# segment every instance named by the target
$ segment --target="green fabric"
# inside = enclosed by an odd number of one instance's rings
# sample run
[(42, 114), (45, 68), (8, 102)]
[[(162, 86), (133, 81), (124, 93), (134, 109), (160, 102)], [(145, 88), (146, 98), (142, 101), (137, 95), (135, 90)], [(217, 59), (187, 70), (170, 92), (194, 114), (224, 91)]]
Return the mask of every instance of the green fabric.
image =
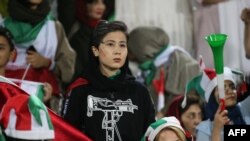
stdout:
[(48, 14), (48, 16), (42, 21), (35, 26), (30, 25), (32, 24), (22, 22), (20, 21), (14, 20), (13, 18), (9, 17), (7, 17), (4, 21), (4, 23), (5, 27), (9, 29), (13, 36), (13, 41), (14, 39), (15, 43), (24, 43), (29, 42), (35, 40), (38, 34), (45, 23), (46, 21), (51, 20), (54, 18), (50, 15), (52, 14)]
[(151, 83), (156, 73), (156, 68), (154, 64), (153, 60), (148, 60), (150, 61), (145, 61), (145, 62), (139, 65), (139, 68), (144, 71), (149, 71), (145, 79), (146, 85), (152, 84)]
[(187, 89), (186, 87), (187, 91), (187, 93), (191, 90), (193, 89), (197, 91), (199, 95), (201, 95), (204, 99), (205, 95), (204, 96), (205, 92), (201, 86), (201, 83), (202, 75), (203, 74), (199, 75), (195, 77), (191, 80), (189, 82), (187, 85)]
[(165, 47), (161, 48), (157, 54), (155, 56), (153, 60), (150, 60), (146, 61), (139, 65), (139, 68), (144, 71), (149, 71), (147, 76), (146, 77), (145, 81), (147, 85), (151, 84), (153, 79), (154, 79), (157, 69), (155, 65), (154, 64), (155, 59), (169, 46), (167, 44)]
[(0, 128), (0, 141), (6, 141), (4, 135), (2, 133), (1, 126)]
[[(150, 125), (151, 128), (148, 128), (147, 132), (149, 129), (151, 130), (154, 130), (160, 126), (161, 125), (167, 123), (167, 121), (163, 119), (160, 119)], [(141, 139), (140, 141), (148, 141), (146, 138), (146, 136), (149, 136), (145, 134)]]
[(40, 114), (40, 110), (42, 110), (46, 112), (47, 121), (48, 123), (49, 129), (53, 129), (53, 128), (50, 118), (48, 114), (48, 112), (42, 101), (36, 96), (35, 95), (31, 95), (29, 99), (29, 105), (28, 103), (30, 111), (38, 123), (39, 124), (42, 126), (42, 122)]
[(8, 16), (8, 12), (7, 7), (8, 0), (0, 0), (0, 14), (3, 16), (1, 17), (5, 17)]
[(120, 69), (115, 75), (109, 77), (109, 79), (113, 80), (118, 77), (121, 73)]
[(43, 89), (44, 86), (40, 85), (38, 87), (38, 91), (37, 96), (42, 102), (43, 100), (43, 99), (45, 91)]
[(167, 121), (162, 119), (160, 119), (150, 125), (154, 130), (161, 125), (167, 123)]

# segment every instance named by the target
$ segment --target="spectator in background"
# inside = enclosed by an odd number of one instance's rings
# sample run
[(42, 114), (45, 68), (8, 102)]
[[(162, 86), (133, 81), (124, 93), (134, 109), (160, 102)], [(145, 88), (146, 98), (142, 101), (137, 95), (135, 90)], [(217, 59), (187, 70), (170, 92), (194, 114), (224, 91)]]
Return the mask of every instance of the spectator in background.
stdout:
[(229, 67), (224, 67), (224, 78), (225, 100), (225, 110), (222, 109), (222, 105), (219, 101), (219, 95), (217, 85), (217, 79), (216, 74), (214, 70), (208, 70), (203, 73), (205, 79), (201, 83), (205, 89), (203, 89), (204, 92), (203, 97), (207, 103), (205, 107), (205, 117), (207, 120), (201, 122), (197, 127), (197, 141), (219, 141), (219, 140), (223, 141), (223, 128), (225, 124), (240, 125), (250, 124), (250, 112), (249, 110), (250, 98), (249, 96), (242, 101), (237, 104), (236, 84), (233, 75), (232, 71)]
[(244, 36), (244, 44), (245, 48), (246, 58), (250, 59), (250, 8), (247, 8), (243, 9), (241, 16), (242, 21), (243, 21), (245, 26), (244, 31), (245, 29), (244, 33), (245, 31)]
[[(138, 74), (138, 72), (134, 72), (134, 70), (141, 71), (141, 77), (138, 78), (144, 78), (144, 84), (146, 84), (153, 99), (157, 110), (157, 118), (160, 118), (164, 116), (167, 110), (169, 105), (173, 98), (179, 95), (183, 95), (185, 91), (186, 84), (190, 79), (198, 74), (199, 70), (198, 62), (191, 57), (182, 47), (174, 46), (169, 44), (169, 38), (166, 32), (164, 32), (161, 28), (149, 26), (150, 27), (139, 27), (131, 31), (129, 38), (128, 45), (129, 55), (130, 61), (135, 62), (135, 66), (139, 66), (139, 69), (131, 69), (132, 74)], [(161, 84), (163, 89), (159, 90), (158, 87)], [(163, 97), (158, 95), (161, 91), (163, 93)], [(159, 84), (157, 80), (162, 80)]]
[[(0, 104), (0, 126), (0, 140), (3, 141), (18, 141), (22, 139), (28, 139), (26, 138), (33, 139), (50, 139), (54, 138), (54, 131), (52, 130), (46, 129), (45, 124), (41, 125), (42, 126), (37, 126), (39, 121), (33, 119), (33, 123), (36, 122), (36, 126), (32, 125), (34, 130), (22, 130), (25, 128), (21, 128), (17, 129), (17, 130), (21, 129), (24, 134), (13, 134), (16, 130), (16, 128), (10, 127), (5, 125), (14, 125), (14, 116), (16, 116), (17, 120), (21, 120), (23, 124), (19, 124), (18, 126), (21, 127), (26, 126), (27, 128), (27, 122), (24, 122), (28, 119), (29, 120), (30, 115), (27, 113), (25, 113), (25, 109), (29, 104), (26, 102), (32, 103), (36, 103), (37, 105), (32, 107), (34, 108), (32, 109), (38, 109), (41, 110), (42, 108), (44, 113), (48, 112), (44, 109), (43, 105), (38, 98), (34, 97), (34, 96), (28, 100), (25, 100), (29, 98), (27, 94), (21, 94), (24, 92), (19, 90), (19, 91), (18, 95), (14, 96), (17, 93), (12, 92), (13, 97), (8, 97), (8, 100), (6, 100), (6, 97), (1, 97)], [(16, 53), (14, 48), (14, 44), (12, 41), (12, 36), (9, 30), (1, 26), (0, 27), (0, 73), (1, 81), (10, 81), (6, 83), (12, 83), (11, 81), (4, 77), (5, 75), (5, 68), (8, 62), (11, 61), (15, 60), (15, 57)], [(52, 88), (50, 84), (46, 83), (45, 82), (44, 87), (45, 95), (43, 101), (43, 102), (47, 102), (50, 98), (52, 92)], [(47, 119), (43, 116), (41, 116), (41, 118), (46, 120), (42, 120), (44, 121), (48, 120), (50, 123), (50, 118)], [(24, 132), (29, 133), (33, 134), (31, 135), (33, 136), (25, 136)], [(8, 110), (16, 111), (11, 114), (10, 115)], [(43, 132), (47, 134), (40, 136)], [(4, 130), (3, 129), (1, 134), (1, 130), (2, 126)], [(4, 85), (7, 87), (4, 89), (8, 89), (7, 85)], [(38, 129), (41, 132), (37, 132)], [(34, 115), (30, 113), (33, 117)], [(8, 132), (11, 130), (13, 132)], [(15, 110), (12, 109), (17, 109)]]
[[(84, 13), (87, 11), (85, 5), (86, 1), (87, 3), (91, 3), (95, 1), (96, 0), (60, 0), (57, 2), (58, 14), (58, 18), (61, 22), (65, 30), (67, 37), (76, 23), (78, 27), (79, 25), (79, 18), (77, 15), (80, 11), (80, 13)], [(104, 4), (106, 5), (106, 9), (103, 16), (103, 19), (106, 20), (112, 21), (114, 18), (115, 4), (115, 0), (103, 0)], [(83, 14), (82, 16), (84, 16)], [(66, 9), (68, 10), (65, 10)]]
[[(6, 141), (25, 141), (27, 138), (27, 141), (51, 141), (53, 140), (45, 140), (54, 138), (53, 141), (64, 141), (62, 140), (73, 141), (90, 141), (90, 139), (79, 131), (68, 124), (64, 120), (49, 109), (38, 99), (34, 95), (29, 97), (29, 94), (22, 90), (16, 85), (12, 82), (8, 78), (4, 77), (5, 67), (8, 61), (13, 61), (15, 57), (15, 52), (14, 45), (11, 39), (11, 34), (7, 29), (0, 26), (0, 125), (1, 123), (0, 132), (0, 141), (5, 141), (5, 136), (2, 135), (7, 135), (8, 137)], [(45, 84), (44, 90), (47, 94), (46, 86)], [(48, 92), (52, 93), (52, 89)]]
[(195, 77), (187, 84), (185, 95), (186, 96), (179, 96), (174, 99), (171, 103), (169, 109), (166, 114), (166, 116), (174, 116), (180, 121), (183, 128), (193, 136), (194, 140), (195, 141), (196, 139), (196, 128), (198, 125), (203, 119), (205, 112), (204, 114), (204, 109), (205, 103), (199, 93), (200, 91), (199, 85), (200, 81), (202, 75), (199, 75)]
[(225, 1), (227, 0), (195, 0), (197, 3), (197, 8), (194, 12), (194, 43), (196, 51), (196, 58), (199, 58), (199, 54), (200, 56), (201, 54), (204, 59), (206, 66), (210, 68), (214, 68), (212, 52), (208, 44), (204, 41), (204, 37), (207, 35), (214, 33), (219, 33), (220, 31), (219, 16), (218, 3)]
[(165, 117), (158, 120), (150, 125), (147, 130), (145, 134), (142, 138), (141, 141), (192, 141), (192, 137), (187, 134), (181, 125), (178, 119), (177, 119), (173, 116), (169, 116), (171, 117)]
[(76, 16), (78, 20), (78, 23), (74, 24), (74, 25), (71, 30), (68, 37), (70, 41), (71, 46), (75, 51), (77, 55), (75, 64), (74, 79), (80, 76), (85, 68), (88, 61), (88, 48), (90, 44), (90, 39), (92, 35), (92, 33), (99, 20), (101, 20), (106, 8), (106, 7), (103, 0), (76, 0)]
[(97, 141), (110, 140), (139, 141), (150, 124), (155, 121), (155, 114), (154, 107), (147, 89), (141, 84), (135, 81), (134, 78), (127, 73), (128, 69), (128, 63), (127, 56), (128, 52), (127, 47), (128, 38), (127, 27), (123, 22), (117, 21), (110, 22), (106, 21), (101, 21), (94, 30), (91, 43), (88, 49), (89, 63), (82, 76), (71, 85), (68, 96), (65, 103), (65, 108), (63, 111), (63, 115), (66, 120), (93, 139)]
[[(0, 27), (0, 61), (0, 74), (1, 76), (5, 76), (5, 72), (6, 66), (9, 61), (13, 61), (17, 58), (15, 58), (16, 54), (16, 49), (15, 51), (14, 47), (15, 49), (14, 44), (12, 41), (12, 36), (9, 30), (8, 29), (1, 26)], [(44, 83), (44, 85), (43, 89), (45, 93), (44, 92), (43, 102), (45, 102), (45, 103), (50, 100), (52, 93), (52, 86), (48, 83)], [(2, 108), (2, 104), (4, 104), (0, 102), (0, 109)]]
[(8, 7), (8, 11), (10, 16), (5, 18), (2, 24), (7, 28), (8, 28), (13, 35), (14, 44), (16, 48), (17, 52), (16, 61), (7, 63), (6, 72), (6, 77), (29, 80), (39, 82), (47, 82), (51, 84), (53, 88), (53, 101), (54, 103), (50, 105), (54, 111), (58, 112), (58, 99), (61, 93), (60, 84), (65, 83), (71, 81), (72, 76), (74, 71), (75, 53), (71, 48), (65, 35), (64, 30), (60, 23), (54, 19), (50, 14), (50, 6), (48, 0), (39, 0), (35, 1), (31, 0), (9, 0)]

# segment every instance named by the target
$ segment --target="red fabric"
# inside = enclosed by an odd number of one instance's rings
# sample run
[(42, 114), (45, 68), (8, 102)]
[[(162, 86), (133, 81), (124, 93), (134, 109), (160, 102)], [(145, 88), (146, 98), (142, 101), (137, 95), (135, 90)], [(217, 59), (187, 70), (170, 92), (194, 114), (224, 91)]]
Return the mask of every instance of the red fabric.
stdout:
[(94, 28), (95, 28), (99, 21), (99, 19), (90, 19), (88, 15), (87, 4), (85, 0), (77, 0), (75, 1), (76, 9), (76, 14), (75, 12), (76, 17), (80, 22), (88, 25), (89, 27)]
[[(35, 81), (36, 82), (40, 82), (42, 83), (47, 82), (52, 85), (53, 90), (53, 94), (58, 96), (60, 92), (59, 86), (56, 78), (52, 71), (51, 71), (47, 69), (34, 69), (30, 67), (25, 78), (25, 80)], [(23, 75), (25, 70), (23, 69), (19, 69), (21, 70), (6, 70), (5, 75), (5, 76), (9, 78), (22, 79)]]
[(241, 83), (237, 91), (237, 97), (239, 97), (246, 93), (247, 91), (247, 84), (244, 80), (243, 83)]
[(24, 105), (23, 103), (28, 103), (28, 97), (25, 96), (25, 99), (24, 97), (20, 95), (16, 95), (14, 99), (12, 97), (9, 101), (8, 99), (8, 103), (11, 102), (10, 105), (11, 106), (15, 105), (15, 107), (17, 118), (16, 129), (19, 130), (31, 130), (31, 115), (29, 110), (28, 105)]
[(89, 82), (85, 79), (83, 78), (79, 78), (76, 80), (68, 87), (67, 92), (67, 96), (70, 96), (68, 95), (71, 90), (81, 85), (89, 84), (87, 83)]
[(16, 95), (17, 94), (22, 93), (24, 92), (20, 89), (16, 89), (15, 86), (12, 85), (7, 83), (1, 82), (0, 83), (0, 111), (2, 111), (3, 106), (7, 101), (8, 100), (12, 97)]
[[(15, 109), (16, 117), (17, 115), (16, 128), (18, 130), (31, 130), (31, 116), (29, 110), (28, 105), (24, 105), (24, 103), (28, 103), (28, 96), (23, 95), (22, 93), (25, 93), (22, 91), (17, 91), (13, 90), (16, 92), (20, 93), (22, 95), (13, 95), (13, 96), (8, 98), (8, 105), (5, 105), (4, 109), (1, 110), (1, 114), (5, 116), (1, 116), (0, 122), (1, 120), (1, 126), (2, 124), (4, 128), (7, 128), (8, 124), (11, 121), (9, 120), (10, 114), (10, 109)], [(7, 88), (14, 89), (7, 85), (5, 88), (9, 89)], [(7, 91), (3, 91), (3, 93), (7, 94)], [(2, 94), (2, 91), (1, 92)], [(2, 98), (2, 95), (1, 96)]]
[(85, 135), (83, 133), (76, 129), (72, 126), (66, 122), (59, 116), (54, 113), (54, 112), (49, 109), (49, 114), (51, 118), (55, 131), (55, 139), (52, 141), (93, 141)]
[(206, 70), (204, 70), (207, 75), (209, 78), (211, 80), (216, 77), (216, 73), (215, 70), (207, 68), (204, 69)]
[(165, 87), (164, 82), (164, 70), (162, 67), (160, 71), (160, 76), (159, 80), (153, 80), (153, 85), (154, 87), (158, 93), (158, 95), (161, 91), (163, 95), (164, 91), (164, 85)]
[[(55, 139), (52, 141), (92, 141), (91, 139), (87, 137), (87, 136), (78, 130), (76, 129), (65, 121), (60, 116), (56, 115), (53, 111), (48, 108), (49, 113), (52, 123), (54, 127), (55, 133)], [(21, 89), (18, 87), (4, 82), (0, 82), (0, 111), (2, 111), (2, 108), (5, 103), (8, 102), (9, 99), (14, 96), (20, 94), (26, 95), (28, 97), (29, 95)], [(15, 102), (15, 104), (18, 104), (18, 102)]]
[(175, 97), (170, 105), (166, 114), (166, 116), (175, 116), (180, 122), (181, 120), (181, 119), (179, 111), (179, 107), (182, 102), (184, 98), (184, 96), (182, 95)]

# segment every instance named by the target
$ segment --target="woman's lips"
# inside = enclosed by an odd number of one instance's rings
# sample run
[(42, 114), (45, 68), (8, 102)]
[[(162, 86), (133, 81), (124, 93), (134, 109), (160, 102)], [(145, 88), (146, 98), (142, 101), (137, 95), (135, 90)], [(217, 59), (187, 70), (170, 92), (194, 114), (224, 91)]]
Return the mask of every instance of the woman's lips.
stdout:
[(120, 62), (122, 60), (120, 58), (119, 58), (112, 59), (116, 62)]
[(233, 96), (230, 96), (225, 99), (235, 99), (237, 97)]

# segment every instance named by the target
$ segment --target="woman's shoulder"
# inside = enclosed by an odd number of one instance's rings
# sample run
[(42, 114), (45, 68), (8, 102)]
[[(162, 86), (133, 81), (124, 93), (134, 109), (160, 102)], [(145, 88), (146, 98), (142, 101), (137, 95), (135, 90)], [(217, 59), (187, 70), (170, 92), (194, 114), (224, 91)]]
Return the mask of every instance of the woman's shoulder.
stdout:
[(199, 124), (196, 128), (198, 132), (202, 132), (208, 135), (211, 135), (211, 130), (213, 127), (212, 126), (213, 122), (212, 121), (208, 119), (208, 120), (203, 121), (199, 123)]

